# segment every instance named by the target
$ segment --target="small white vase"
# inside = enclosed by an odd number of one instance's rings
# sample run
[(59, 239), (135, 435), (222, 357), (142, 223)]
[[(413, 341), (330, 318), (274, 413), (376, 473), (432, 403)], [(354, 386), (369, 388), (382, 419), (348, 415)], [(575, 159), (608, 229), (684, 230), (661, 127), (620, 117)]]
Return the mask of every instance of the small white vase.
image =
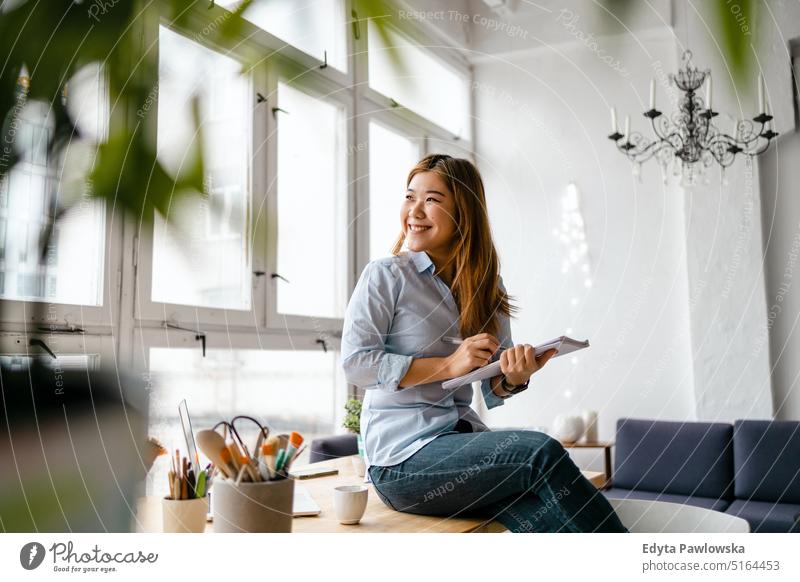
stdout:
[(362, 456), (358, 455), (351, 458), (352, 464), (355, 472), (357, 476), (361, 477), (365, 476), (366, 469), (366, 465), (364, 460)]
[(584, 431), (583, 420), (579, 416), (560, 414), (554, 420), (553, 436), (561, 441), (569, 443), (574, 443), (580, 438)]
[(581, 415), (584, 426), (584, 434), (581, 442), (586, 443), (598, 443), (598, 424), (597, 426), (598, 412), (591, 410), (584, 410)]

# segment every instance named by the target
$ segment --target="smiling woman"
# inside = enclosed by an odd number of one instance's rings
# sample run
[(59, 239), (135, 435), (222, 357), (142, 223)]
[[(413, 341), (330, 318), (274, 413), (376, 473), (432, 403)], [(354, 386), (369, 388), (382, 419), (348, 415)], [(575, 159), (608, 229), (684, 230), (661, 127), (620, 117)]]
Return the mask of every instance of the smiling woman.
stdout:
[[(442, 382), (499, 359), (502, 374), (481, 382), (481, 393), (489, 409), (504, 404), (504, 400), (526, 388), (531, 376), (555, 354), (554, 349), (536, 358), (531, 345), (513, 345), (509, 323), (512, 307), (499, 273), (499, 260), (491, 237), (482, 179), (471, 161), (438, 154), (425, 157), (409, 172), (400, 217), (401, 230), (391, 256), (371, 261), (363, 271), (347, 307), (342, 335), (342, 366), (348, 381), (365, 389), (360, 426), (364, 442), (368, 481), (372, 481), (381, 500), (392, 509), (411, 513), (446, 516), (477, 516), (495, 518), (513, 532), (622, 532), (627, 531), (601, 493), (584, 478), (559, 442), (537, 431), (491, 431), (470, 406), (474, 393), (471, 384), (445, 391)], [(443, 338), (456, 335), (462, 338), (456, 346)]]

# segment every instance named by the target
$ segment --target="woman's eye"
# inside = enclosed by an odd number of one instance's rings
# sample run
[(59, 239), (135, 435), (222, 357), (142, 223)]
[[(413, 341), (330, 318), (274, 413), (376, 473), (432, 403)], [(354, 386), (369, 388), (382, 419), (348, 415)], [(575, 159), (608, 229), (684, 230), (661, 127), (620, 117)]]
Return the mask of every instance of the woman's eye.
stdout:
[(412, 199), (412, 196), (408, 194), (405, 197), (406, 200), (408, 200)]
[(438, 199), (437, 199), (430, 197), (425, 201), (431, 201), (438, 202)]

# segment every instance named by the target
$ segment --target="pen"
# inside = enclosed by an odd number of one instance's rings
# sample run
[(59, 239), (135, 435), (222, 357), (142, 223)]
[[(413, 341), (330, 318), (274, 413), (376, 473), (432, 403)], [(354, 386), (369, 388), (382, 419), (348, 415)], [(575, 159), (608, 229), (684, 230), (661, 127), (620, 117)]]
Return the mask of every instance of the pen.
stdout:
[(451, 336), (446, 336), (442, 337), (442, 342), (457, 345), (459, 345), (463, 343), (463, 342), (464, 341), (459, 338)]

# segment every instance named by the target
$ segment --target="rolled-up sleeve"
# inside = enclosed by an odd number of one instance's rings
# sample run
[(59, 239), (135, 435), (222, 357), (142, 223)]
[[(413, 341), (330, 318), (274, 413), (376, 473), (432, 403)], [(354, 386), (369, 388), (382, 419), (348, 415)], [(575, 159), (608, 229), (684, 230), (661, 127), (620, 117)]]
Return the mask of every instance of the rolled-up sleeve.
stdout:
[[(502, 313), (498, 313), (499, 329), (497, 337), (502, 345), (492, 357), (490, 363), (499, 360), (501, 354), (503, 350), (514, 346), (511, 335), (510, 318)], [(488, 410), (504, 404), (504, 399), (500, 397), (493, 392), (491, 383), (492, 378), (481, 380), (481, 392)], [(506, 291), (501, 276), (499, 279), (499, 286), (502, 291)]]
[(375, 388), (390, 391), (400, 390), (399, 382), (405, 375), (413, 360), (412, 356), (386, 352), (386, 340), (391, 328), (397, 295), (395, 291), (397, 283), (388, 266), (373, 261), (365, 267), (355, 288), (347, 307), (343, 324), (342, 347), (342, 367), (347, 381), (365, 389)]

